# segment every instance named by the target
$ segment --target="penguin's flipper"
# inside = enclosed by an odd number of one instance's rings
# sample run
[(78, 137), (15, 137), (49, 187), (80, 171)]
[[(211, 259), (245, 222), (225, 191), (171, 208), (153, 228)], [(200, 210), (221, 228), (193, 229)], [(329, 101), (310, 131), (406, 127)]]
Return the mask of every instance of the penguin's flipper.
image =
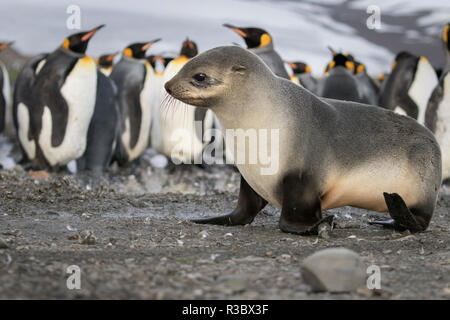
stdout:
[[(66, 132), (68, 121), (68, 117), (69, 107), (66, 101), (61, 92), (62, 82), (61, 85), (51, 86), (48, 90), (49, 94), (45, 95), (44, 99), (44, 103), (43, 107), (48, 107), (50, 111), (51, 115), (52, 124), (51, 143), (53, 147), (59, 146), (63, 142)], [(38, 128), (40, 128), (42, 124), (41, 123), (42, 117), (36, 117), (39, 122)]]
[(14, 89), (13, 102), (13, 120), (16, 130), (18, 127), (17, 109), (20, 102), (24, 103), (28, 108), (31, 108), (33, 102), (32, 87), (34, 84), (36, 77), (36, 71), (38, 66), (49, 54), (45, 53), (36, 56), (27, 61), (20, 72), (16, 80)]
[(389, 193), (384, 192), (383, 195), (390, 214), (392, 220), (376, 220), (371, 222), (371, 224), (377, 224), (385, 226), (394, 228), (396, 230), (401, 231), (408, 230), (412, 232), (420, 232), (425, 230), (424, 226), (418, 222), (406, 205), (403, 199), (396, 193)]
[(442, 77), (439, 84), (436, 86), (431, 95), (428, 102), (425, 114), (425, 125), (428, 129), (434, 133), (436, 129), (436, 126), (438, 118), (438, 110), (439, 106), (444, 94), (443, 83), (444, 77)]
[[(4, 129), (5, 125), (6, 117), (6, 102), (3, 96), (3, 95), (0, 94), (0, 133), (2, 133)], [(0, 80), (0, 89), (2, 86), (2, 80)], [(0, 75), (1, 77), (1, 73)]]

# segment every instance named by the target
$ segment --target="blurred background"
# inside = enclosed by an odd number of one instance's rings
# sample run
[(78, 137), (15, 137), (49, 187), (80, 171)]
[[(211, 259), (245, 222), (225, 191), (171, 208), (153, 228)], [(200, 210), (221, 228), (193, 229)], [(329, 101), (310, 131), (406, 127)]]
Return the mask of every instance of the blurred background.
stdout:
[[(369, 74), (375, 75), (388, 70), (396, 52), (406, 50), (418, 55), (425, 55), (437, 69), (445, 63), (440, 36), (442, 28), (450, 19), (450, 1), (438, 0), (341, 0), (299, 1), (291, 0), (279, 1), (263, 0), (259, 1), (243, 0), (166, 0), (162, 1), (118, 0), (50, 0), (44, 1), (22, 0), (2, 0), (0, 14), (0, 41), (15, 40), (13, 48), (23, 55), (31, 55), (52, 50), (58, 46), (66, 36), (77, 31), (67, 29), (66, 24), (69, 15), (66, 11), (69, 5), (78, 5), (81, 10), (81, 29), (88, 29), (103, 23), (107, 25), (89, 44), (88, 54), (94, 56), (123, 49), (128, 44), (135, 41), (147, 41), (159, 37), (164, 39), (149, 50), (149, 54), (178, 52), (182, 41), (187, 37), (197, 42), (200, 52), (219, 45), (244, 44), (243, 40), (233, 32), (223, 27), (222, 23), (230, 23), (239, 26), (256, 26), (266, 29), (273, 37), (276, 48), (285, 60), (301, 60), (310, 64), (315, 75), (322, 74), (325, 64), (331, 59), (327, 46), (351, 53), (367, 65)], [(368, 5), (377, 5), (381, 11), (381, 29), (369, 30), (365, 24), (370, 14), (366, 12)], [(21, 64), (20, 56), (14, 56), (7, 50), (0, 57), (10, 68)]]

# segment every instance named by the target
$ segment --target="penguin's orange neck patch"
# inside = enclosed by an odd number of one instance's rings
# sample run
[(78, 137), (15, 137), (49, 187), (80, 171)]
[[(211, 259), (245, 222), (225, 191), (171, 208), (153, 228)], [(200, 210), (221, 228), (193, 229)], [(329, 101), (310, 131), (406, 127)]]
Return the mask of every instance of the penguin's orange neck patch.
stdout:
[(355, 67), (353, 62), (351, 61), (347, 61), (346, 60), (345, 65), (349, 70), (354, 71)]
[(443, 31), (442, 38), (443, 36), (443, 41), (446, 43), (448, 43), (448, 34), (450, 26), (449, 24), (447, 24), (444, 29)]
[(397, 61), (396, 63), (395, 59), (391, 65), (391, 70), (392, 70), (396, 67)]
[(266, 46), (271, 43), (272, 39), (271, 41), (271, 36), (269, 34), (265, 33), (262, 35), (261, 35), (260, 39), (260, 43), (259, 47), (263, 47)]
[(69, 44), (70, 44), (69, 40), (67, 38), (63, 41), (62, 45), (65, 49), (70, 50), (69, 48)]
[(81, 63), (86, 64), (90, 64), (94, 63), (94, 60), (90, 57), (86, 55), (87, 56), (83, 56), (85, 57), (79, 59)]
[(324, 71), (326, 73), (335, 66), (335, 61), (331, 61), (326, 67)]
[(308, 65), (306, 65), (305, 70), (306, 73), (311, 73), (311, 67)]
[(356, 71), (357, 73), (361, 73), (365, 68), (365, 66), (363, 64), (359, 64)]
[(126, 48), (123, 50), (123, 54), (128, 57), (132, 58), (133, 57), (132, 50), (130, 48)]
[(173, 60), (174, 63), (179, 64), (184, 64), (188, 62), (189, 60), (189, 58), (184, 55), (180, 55), (179, 57)]

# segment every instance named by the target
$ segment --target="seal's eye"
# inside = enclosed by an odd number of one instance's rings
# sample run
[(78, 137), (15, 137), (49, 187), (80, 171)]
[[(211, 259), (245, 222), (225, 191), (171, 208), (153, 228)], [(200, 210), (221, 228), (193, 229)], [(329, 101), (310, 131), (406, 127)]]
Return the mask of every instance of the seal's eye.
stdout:
[(199, 73), (195, 75), (194, 76), (193, 78), (197, 81), (201, 82), (205, 80), (206, 78), (206, 74), (202, 73)]

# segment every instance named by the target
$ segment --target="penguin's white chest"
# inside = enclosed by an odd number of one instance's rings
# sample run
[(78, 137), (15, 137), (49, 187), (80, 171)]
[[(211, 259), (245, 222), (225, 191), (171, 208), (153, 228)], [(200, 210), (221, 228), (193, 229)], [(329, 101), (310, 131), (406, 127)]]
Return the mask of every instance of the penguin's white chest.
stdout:
[(137, 143), (132, 148), (131, 143), (131, 130), (133, 130), (130, 125), (130, 118), (125, 118), (125, 129), (122, 135), (122, 141), (128, 155), (128, 161), (131, 161), (137, 158), (147, 149), (150, 135), (152, 116), (151, 112), (154, 92), (155, 78), (154, 71), (150, 64), (146, 63), (146, 76), (144, 82), (143, 88), (139, 95), (141, 112), (140, 127)]
[(441, 148), (442, 158), (442, 179), (450, 178), (450, 73), (448, 73), (444, 79), (443, 88), (443, 96), (441, 101), (437, 109), (437, 119), (435, 132), (435, 136)]
[(86, 148), (88, 128), (95, 108), (97, 84), (97, 72), (95, 62), (89, 57), (84, 57), (77, 62), (74, 67), (65, 80), (64, 84), (61, 89), (61, 93), (65, 100), (68, 107), (67, 124), (65, 131), (64, 137), (61, 144), (57, 146), (53, 146), (51, 141), (53, 129), (53, 124), (52, 115), (49, 107), (45, 105), (42, 117), (42, 128), (39, 137), (39, 144), (47, 161), (53, 166), (58, 165), (65, 165), (70, 161), (78, 158), (83, 155)]
[(425, 118), (425, 113), (428, 101), (434, 89), (438, 83), (438, 79), (436, 74), (433, 68), (429, 62), (423, 57), (421, 57), (418, 62), (416, 72), (413, 81), (410, 86), (408, 92), (409, 97), (415, 102), (418, 107), (418, 117), (417, 121), (423, 125)]
[[(177, 162), (188, 163), (197, 162), (201, 162), (202, 152), (204, 147), (211, 139), (209, 135), (213, 125), (214, 117), (212, 111), (208, 110), (205, 115), (204, 120), (196, 122), (195, 116), (197, 108), (196, 107), (177, 100), (167, 104), (160, 102), (158, 113), (159, 118), (155, 122), (157, 121), (160, 128), (159, 136), (161, 137), (159, 142), (154, 148)], [(164, 73), (163, 84), (172, 79), (190, 59), (183, 57), (179, 57), (169, 63)], [(165, 88), (161, 86), (162, 93), (160, 97), (162, 101), (165, 94)]]
[(10, 110), (8, 110), (10, 103), (10, 84), (9, 79), (8, 72), (6, 68), (3, 63), (0, 62), (0, 68), (2, 69), (3, 77), (3, 84), (2, 93), (5, 100), (7, 113)]

